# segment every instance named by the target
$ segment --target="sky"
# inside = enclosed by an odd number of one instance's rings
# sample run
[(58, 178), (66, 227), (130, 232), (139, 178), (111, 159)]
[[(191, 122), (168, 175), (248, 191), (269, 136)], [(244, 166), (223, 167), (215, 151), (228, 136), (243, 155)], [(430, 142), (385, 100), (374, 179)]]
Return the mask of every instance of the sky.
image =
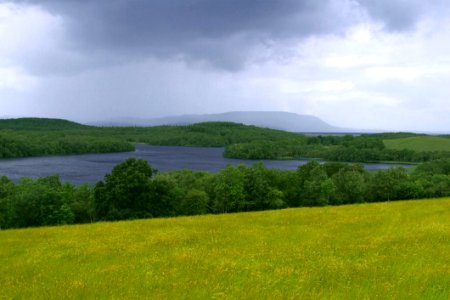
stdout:
[(15, 117), (30, 116), (63, 118), (81, 122), (89, 122), (129, 117), (150, 118), (170, 115), (216, 113), (231, 111), (285, 111), (316, 116), (333, 125), (346, 128), (403, 131), (450, 132), (450, 4), (445, 0), (157, 0), (0, 0), (0, 117)]

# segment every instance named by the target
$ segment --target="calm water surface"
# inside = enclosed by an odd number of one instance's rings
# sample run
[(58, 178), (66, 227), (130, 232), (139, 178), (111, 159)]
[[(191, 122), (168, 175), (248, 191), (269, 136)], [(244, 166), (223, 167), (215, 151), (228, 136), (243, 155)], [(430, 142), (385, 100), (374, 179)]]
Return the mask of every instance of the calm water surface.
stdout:
[[(134, 152), (99, 154), (92, 154), (61, 156), (39, 157), (16, 159), (10, 159), (0, 160), (0, 176), (5, 175), (13, 180), (17, 180), (22, 177), (29, 177), (34, 178), (56, 174), (59, 174), (62, 181), (69, 181), (75, 184), (90, 183), (95, 183), (103, 178), (105, 174), (110, 172), (114, 166), (130, 157), (134, 157), (147, 160), (152, 167), (162, 171), (166, 171), (182, 169), (198, 170), (216, 172), (224, 168), (228, 165), (235, 165), (242, 164), (251, 165), (257, 161), (250, 160), (230, 159), (222, 158), (223, 148), (176, 147), (170, 146), (154, 146), (138, 144)], [(294, 170), (299, 166), (307, 163), (307, 160), (262, 160), (268, 168), (287, 170)], [(385, 169), (400, 165), (384, 164), (363, 164), (367, 170), (374, 170)], [(407, 167), (409, 165), (401, 165)]]

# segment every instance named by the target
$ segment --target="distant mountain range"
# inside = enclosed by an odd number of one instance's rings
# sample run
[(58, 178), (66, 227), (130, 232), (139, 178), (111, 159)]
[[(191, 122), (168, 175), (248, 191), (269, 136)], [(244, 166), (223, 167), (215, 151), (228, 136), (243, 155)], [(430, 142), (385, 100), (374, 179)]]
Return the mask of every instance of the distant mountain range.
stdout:
[(238, 111), (215, 114), (183, 115), (149, 119), (138, 119), (132, 118), (111, 120), (102, 122), (91, 123), (91, 125), (102, 126), (147, 126), (170, 125), (185, 125), (204, 122), (214, 122), (219, 121), (239, 123), (261, 127), (284, 130), (294, 132), (302, 132), (306, 133), (311, 132), (350, 132), (354, 130), (350, 130), (333, 126), (314, 116), (310, 115), (301, 115), (287, 112), (269, 111)]

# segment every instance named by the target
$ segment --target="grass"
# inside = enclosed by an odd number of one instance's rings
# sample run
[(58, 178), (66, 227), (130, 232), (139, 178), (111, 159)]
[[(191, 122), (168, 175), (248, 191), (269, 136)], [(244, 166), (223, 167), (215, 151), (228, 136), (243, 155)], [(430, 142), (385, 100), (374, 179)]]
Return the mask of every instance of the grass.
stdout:
[(277, 211), (108, 223), (85, 225), (0, 231), (0, 298), (35, 299), (87, 298), (210, 299), (319, 299), (450, 299), (450, 198), (445, 199), (397, 202), (333, 207), (289, 209)]
[(433, 136), (414, 136), (416, 137), (411, 137), (395, 139), (387, 139), (383, 141), (385, 145), (388, 149), (395, 149), (399, 150), (406, 149), (412, 150), (420, 152), (429, 151), (450, 151), (450, 140), (449, 138)]

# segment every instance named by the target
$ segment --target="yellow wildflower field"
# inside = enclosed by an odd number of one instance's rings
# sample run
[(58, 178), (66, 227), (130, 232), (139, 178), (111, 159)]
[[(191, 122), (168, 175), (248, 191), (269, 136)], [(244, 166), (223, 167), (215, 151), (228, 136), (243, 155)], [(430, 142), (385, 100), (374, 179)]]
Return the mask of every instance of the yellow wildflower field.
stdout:
[(450, 199), (442, 199), (365, 204), (334, 207), (289, 209), (274, 211), (160, 219), (0, 231), (0, 298), (37, 299), (87, 298), (152, 299), (318, 299), (450, 299)]

